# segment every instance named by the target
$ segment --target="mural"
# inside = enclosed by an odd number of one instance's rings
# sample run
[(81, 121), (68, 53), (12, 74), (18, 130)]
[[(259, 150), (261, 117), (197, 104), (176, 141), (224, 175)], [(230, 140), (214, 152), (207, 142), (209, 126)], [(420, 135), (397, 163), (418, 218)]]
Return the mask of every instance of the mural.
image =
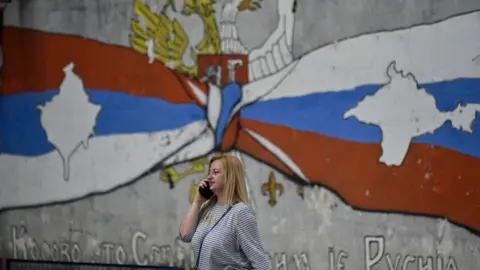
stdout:
[[(243, 43), (237, 27), (237, 17), (244, 12), (254, 13), (263, 8), (262, 2), (253, 0), (198, 0), (166, 1), (156, 8), (141, 0), (133, 0), (127, 47), (78, 36), (9, 25), (2, 29), (3, 60), (0, 99), (0, 169), (1, 173), (0, 210), (6, 210), (67, 202), (111, 192), (153, 173), (163, 182), (162, 188), (176, 192), (177, 186), (187, 181), (188, 191), (183, 197), (191, 201), (199, 179), (206, 171), (208, 156), (222, 152), (229, 152), (239, 156), (247, 165), (251, 160), (263, 163), (269, 177), (260, 179), (247, 175), (249, 194), (255, 211), (261, 199), (272, 209), (290, 192), (302, 203), (312, 186), (320, 186), (337, 195), (348, 206), (360, 211), (417, 215), (445, 219), (474, 233), (480, 233), (480, 171), (475, 169), (480, 163), (480, 123), (476, 118), (480, 108), (480, 95), (475, 92), (480, 86), (480, 10), (463, 13), (432, 22), (400, 29), (362, 34), (321, 46), (301, 56), (293, 55), (299, 0), (276, 0), (276, 27), (260, 46), (252, 48)], [(395, 262), (387, 251), (381, 236), (367, 236), (365, 269), (371, 269), (382, 260), (388, 261), (390, 269), (418, 262), (403, 257)], [(129, 259), (122, 244), (108, 244), (112, 256), (117, 256), (117, 263), (132, 260), (140, 264), (152, 263), (152, 255), (144, 260), (137, 249), (139, 241), (147, 242), (148, 235), (140, 230), (135, 234), (133, 259)], [(199, 43), (194, 43), (180, 17), (196, 17), (202, 25)], [(38, 250), (18, 249), (24, 225), (11, 228), (15, 254), (32, 254), (44, 248), (37, 243), (30, 245)], [(80, 259), (81, 248), (68, 245), (63, 252), (57, 247), (57, 259), (63, 256)], [(338, 270), (347, 256), (332, 249), (328, 261)], [(308, 269), (308, 253), (289, 255), (300, 269)], [(442, 257), (436, 269), (458, 269), (455, 260)], [(371, 242), (382, 246), (378, 251), (369, 250)], [(151, 249), (159, 254), (161, 247), (153, 245)], [(433, 258), (417, 263), (428, 265)]]

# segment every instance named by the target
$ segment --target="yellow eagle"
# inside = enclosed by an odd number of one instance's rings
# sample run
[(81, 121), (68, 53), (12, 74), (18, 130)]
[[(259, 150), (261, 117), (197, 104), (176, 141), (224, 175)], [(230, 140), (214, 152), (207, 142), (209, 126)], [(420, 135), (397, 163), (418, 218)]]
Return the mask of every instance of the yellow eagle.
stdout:
[[(134, 0), (134, 14), (137, 16), (131, 20), (131, 26), (132, 33), (129, 38), (130, 44), (133, 49), (139, 53), (144, 54), (148, 54), (148, 50), (147, 41), (153, 41), (153, 54), (158, 61), (181, 73), (193, 76), (198, 75), (197, 64), (190, 66), (186, 66), (182, 59), (190, 44), (188, 36), (179, 22), (175, 19), (170, 19), (165, 13), (166, 9), (170, 7), (175, 13), (177, 10), (173, 0), (167, 0), (160, 14), (155, 13), (144, 3), (140, 0)], [(221, 54), (221, 50), (219, 34), (215, 17), (215, 12), (214, 8), (215, 0), (184, 0), (184, 4), (180, 14), (187, 16), (195, 14), (202, 20), (204, 28), (202, 41), (193, 48), (190, 48), (190, 56), (196, 64), (197, 54)], [(242, 0), (238, 6), (239, 11), (248, 10), (255, 10), (261, 7), (260, 3), (249, 0)], [(143, 20), (144, 26), (142, 26), (139, 19)]]
[[(140, 0), (133, 0), (133, 8), (135, 16), (131, 21), (130, 25), (132, 33), (129, 37), (131, 47), (140, 54), (148, 55), (152, 53), (156, 60), (179, 72), (193, 77), (198, 75), (197, 55), (202, 54), (221, 54), (221, 43), (216, 21), (214, 8), (215, 0), (184, 0), (184, 4), (182, 9), (181, 14), (185, 16), (190, 16), (194, 14), (200, 17), (203, 23), (203, 38), (194, 48), (190, 48), (190, 55), (195, 64), (188, 66), (184, 63), (182, 59), (190, 44), (188, 36), (180, 23), (175, 19), (170, 19), (166, 14), (166, 9), (171, 8), (175, 13), (177, 10), (173, 0), (167, 0), (160, 13), (156, 15), (145, 3)], [(209, 162), (206, 158), (200, 158), (192, 162), (192, 167), (183, 172), (178, 172), (171, 166), (162, 170), (162, 178), (163, 182), (170, 182), (171, 186), (175, 184), (186, 176), (193, 173), (199, 173), (199, 169), (204, 170), (204, 164)], [(261, 7), (259, 0), (240, 0), (237, 7), (239, 11), (249, 10), (253, 11)], [(148, 47), (153, 45), (153, 49)]]

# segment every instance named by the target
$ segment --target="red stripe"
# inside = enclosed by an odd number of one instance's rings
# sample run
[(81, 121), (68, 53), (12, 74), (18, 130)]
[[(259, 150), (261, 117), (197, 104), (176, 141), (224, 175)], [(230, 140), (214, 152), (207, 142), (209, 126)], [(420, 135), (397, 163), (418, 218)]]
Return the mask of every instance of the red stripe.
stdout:
[[(276, 168), (284, 173), (288, 175), (293, 175), (292, 171), (284, 164), (274, 155), (243, 130), (240, 130), (237, 138), (236, 145), (236, 149), (237, 149), (260, 161), (264, 162), (269, 165)], [(245, 120), (241, 120), (242, 122)]]
[[(480, 170), (476, 169), (480, 166), (479, 159), (439, 147), (432, 147), (420, 144), (412, 144), (402, 165), (398, 167), (388, 167), (378, 161), (381, 154), (380, 144), (366, 144), (344, 141), (308, 132), (294, 131), (285, 127), (269, 125), (249, 120), (242, 120), (242, 126), (252, 130), (265, 137), (289, 155), (301, 169), (310, 182), (323, 185), (336, 192), (354, 207), (366, 210), (409, 213), (443, 217), (480, 232)], [(255, 146), (243, 142), (242, 148), (248, 153), (254, 150)], [(292, 174), (281, 166), (277, 168), (287, 173)]]
[[(0, 53), (2, 54), (1, 56), (4, 62), (3, 42), (3, 38), (4, 20), (4, 7), (0, 7), (0, 46), (2, 49), (2, 51)], [(0, 63), (0, 75), (3, 71), (3, 69), (4, 63)], [(2, 83), (2, 79), (0, 76), (0, 87), (3, 87)], [(0, 95), (2, 94), (3, 90), (0, 90)]]
[[(75, 62), (74, 71), (82, 78), (86, 88), (116, 91), (141, 96), (147, 96), (159, 98), (175, 103), (191, 103), (197, 101), (188, 93), (190, 89), (184, 87), (184, 82), (190, 79), (176, 73), (157, 61), (152, 64), (148, 63), (147, 57), (136, 52), (130, 48), (103, 44), (99, 42), (78, 37), (48, 33), (32, 30), (10, 27), (4, 27), (3, 32), (4, 42), (3, 46), (4, 52), (4, 69), (2, 75), (3, 83), (3, 95), (21, 93), (26, 91), (37, 92), (58, 88), (64, 76), (62, 68), (70, 62)], [(204, 84), (196, 83), (199, 88), (206, 93), (207, 89)]]

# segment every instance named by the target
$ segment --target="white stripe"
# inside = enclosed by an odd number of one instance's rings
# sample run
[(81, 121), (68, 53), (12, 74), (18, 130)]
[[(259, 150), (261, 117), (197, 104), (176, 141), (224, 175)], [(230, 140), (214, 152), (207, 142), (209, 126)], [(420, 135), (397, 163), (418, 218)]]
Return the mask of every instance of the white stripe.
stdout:
[(208, 120), (210, 124), (213, 128), (214, 130), (217, 127), (221, 109), (222, 103), (221, 91), (220, 88), (215, 85), (211, 84), (209, 84), (208, 98), (207, 105), (207, 114)]
[(184, 147), (166, 160), (166, 161), (161, 164), (166, 167), (179, 163), (205, 156), (214, 149), (215, 145), (215, 135), (211, 129), (207, 128), (203, 133), (192, 142), (188, 145)]
[(199, 102), (203, 104), (204, 106), (207, 102), (207, 97), (205, 93), (193, 83), (189, 80), (187, 80), (187, 83), (190, 87), (194, 95), (195, 95)]
[[(480, 66), (473, 60), (480, 52), (480, 11), (444, 20), (436, 24), (419, 26), (408, 29), (364, 35), (352, 38), (320, 48), (302, 57), (295, 67), (275, 90), (270, 92), (263, 100), (300, 96), (318, 92), (337, 91), (348, 90), (360, 85), (373, 84), (382, 84), (388, 82), (386, 70), (391, 61), (396, 61), (398, 70), (412, 73), (417, 79), (419, 83), (428, 83), (454, 79), (462, 77), (469, 78), (480, 78)], [(263, 92), (265, 88), (258, 81), (244, 86), (254, 93), (258, 91)]]
[(290, 72), (294, 69), (297, 62), (292, 62), (288, 66), (276, 73), (272, 75), (256, 81), (252, 83), (245, 85), (242, 89), (242, 95), (241, 100), (234, 108), (229, 119), (237, 112), (243, 107), (260, 99), (275, 89), (287, 77)]
[(243, 129), (248, 133), (257, 141), (265, 147), (284, 163), (296, 174), (304, 180), (308, 182), (309, 181), (305, 176), (299, 166), (282, 150), (274, 144), (264, 137), (253, 131), (246, 128)]
[(0, 192), (0, 208), (24, 206), (55, 202), (79, 198), (93, 192), (104, 192), (130, 181), (177, 151), (183, 146), (189, 143), (203, 133), (207, 127), (206, 121), (198, 121), (174, 130), (150, 133), (104, 136), (94, 137), (89, 140), (89, 149), (80, 147), (71, 158), (70, 168), (71, 174), (68, 182), (63, 179), (63, 169), (62, 160), (58, 152), (53, 151), (39, 157), (24, 157), (2, 154), (0, 158), (1, 185)]

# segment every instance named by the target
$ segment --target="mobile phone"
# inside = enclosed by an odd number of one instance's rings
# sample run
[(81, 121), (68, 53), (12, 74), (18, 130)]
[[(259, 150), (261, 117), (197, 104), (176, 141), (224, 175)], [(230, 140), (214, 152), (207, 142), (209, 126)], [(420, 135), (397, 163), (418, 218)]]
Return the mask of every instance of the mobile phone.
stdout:
[(205, 187), (201, 187), (199, 188), (199, 192), (204, 198), (208, 200), (209, 199), (214, 195), (213, 191), (211, 191), (208, 180), (207, 182), (206, 180), (206, 185)]

